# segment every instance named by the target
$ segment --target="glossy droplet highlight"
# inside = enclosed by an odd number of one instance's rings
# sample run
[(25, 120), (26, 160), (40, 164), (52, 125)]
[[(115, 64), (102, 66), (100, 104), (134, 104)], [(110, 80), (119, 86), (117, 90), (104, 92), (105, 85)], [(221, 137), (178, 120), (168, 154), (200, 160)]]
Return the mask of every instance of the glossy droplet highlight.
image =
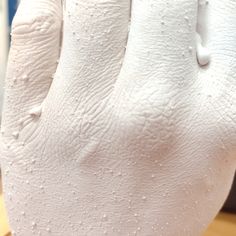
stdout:
[(209, 16), (208, 6), (209, 2), (206, 0), (198, 0), (198, 12), (197, 29), (197, 56), (198, 62), (200, 66), (204, 66), (210, 63), (210, 52), (208, 48), (206, 46), (207, 42), (208, 30), (208, 14)]
[(197, 56), (198, 62), (201, 66), (205, 66), (205, 65), (209, 64), (210, 60), (211, 57), (210, 52), (207, 48), (202, 46), (202, 41), (200, 35), (197, 35)]

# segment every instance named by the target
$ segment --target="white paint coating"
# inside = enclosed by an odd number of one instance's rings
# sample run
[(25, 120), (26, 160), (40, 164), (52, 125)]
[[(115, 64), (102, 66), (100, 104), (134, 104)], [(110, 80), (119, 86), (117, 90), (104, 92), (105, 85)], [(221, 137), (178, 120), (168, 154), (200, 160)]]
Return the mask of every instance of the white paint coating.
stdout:
[[(133, 0), (131, 10), (129, 0), (67, 0), (63, 11), (59, 0), (45, 0), (29, 1), (23, 0), (13, 24), (13, 39), (8, 68), (0, 147), (1, 166), (4, 176), (4, 191), (11, 228), (16, 236), (48, 235), (111, 236), (135, 235), (140, 236), (199, 236), (216, 215), (228, 194), (236, 167), (236, 115), (235, 42), (236, 2), (232, 0), (211, 0), (207, 5), (207, 20), (202, 15), (198, 0)], [(211, 63), (203, 71), (200, 65), (205, 65), (209, 59), (204, 47), (211, 51)], [(64, 17), (63, 42), (61, 46), (61, 24)]]
[(39, 106), (32, 108), (29, 112), (30, 115), (36, 117), (40, 117), (42, 112), (42, 105), (39, 105)]
[(197, 36), (197, 57), (198, 61), (201, 66), (205, 66), (205, 65), (209, 64), (211, 55), (210, 56), (210, 52), (208, 48), (202, 46), (202, 40), (200, 35), (198, 33)]
[(198, 9), (197, 28), (197, 58), (200, 65), (200, 66), (204, 66), (210, 63), (210, 52), (206, 45), (208, 34), (208, 30), (209, 24), (208, 19), (209, 9), (209, 1), (207, 0), (198, 0)]

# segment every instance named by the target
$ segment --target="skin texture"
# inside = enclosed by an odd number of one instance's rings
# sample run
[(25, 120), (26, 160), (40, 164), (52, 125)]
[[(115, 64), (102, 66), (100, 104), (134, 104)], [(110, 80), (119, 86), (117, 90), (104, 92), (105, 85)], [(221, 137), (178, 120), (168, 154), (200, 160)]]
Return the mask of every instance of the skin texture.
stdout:
[[(230, 189), (236, 166), (236, 51), (236, 2), (232, 0), (211, 0), (201, 13), (198, 0), (133, 0), (132, 4), (127, 0), (66, 0), (63, 7), (58, 0), (23, 0), (14, 20), (12, 32), (12, 43), (9, 58), (1, 132), (1, 166), (3, 173), (5, 199), (13, 235), (22, 236), (42, 235), (99, 236), (103, 235), (120, 236), (136, 235), (145, 236), (198, 236), (203, 232), (222, 206)], [(209, 64), (209, 51), (211, 60)]]

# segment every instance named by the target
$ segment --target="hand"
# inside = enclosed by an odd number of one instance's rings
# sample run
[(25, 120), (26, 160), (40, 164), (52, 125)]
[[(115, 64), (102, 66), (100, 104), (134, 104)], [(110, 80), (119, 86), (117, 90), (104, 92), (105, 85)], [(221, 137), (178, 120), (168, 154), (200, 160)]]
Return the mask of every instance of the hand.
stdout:
[[(13, 24), (11, 48), (9, 58), (2, 123), (1, 158), (5, 196), (11, 228), (17, 236), (47, 235), (60, 236), (98, 236), (102, 235), (117, 236), (136, 235), (147, 236), (200, 235), (219, 211), (226, 198), (232, 183), (236, 165), (236, 54), (235, 50), (236, 34), (236, 2), (232, 0), (213, 0), (204, 6), (196, 0), (165, 1), (157, 0), (133, 0), (131, 10), (129, 0), (67, 0), (63, 10), (59, 0), (22, 0)], [(211, 62), (205, 48), (211, 52)], [(64, 20), (62, 37), (62, 16)], [(130, 12), (131, 24), (129, 29)]]

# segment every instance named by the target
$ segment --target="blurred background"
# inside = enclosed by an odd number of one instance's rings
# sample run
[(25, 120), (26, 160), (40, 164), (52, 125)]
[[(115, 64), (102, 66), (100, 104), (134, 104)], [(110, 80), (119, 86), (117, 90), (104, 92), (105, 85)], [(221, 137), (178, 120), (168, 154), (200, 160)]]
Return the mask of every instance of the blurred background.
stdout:
[[(4, 82), (6, 70), (6, 66), (7, 58), (10, 42), (10, 35), (11, 23), (15, 13), (20, 0), (0, 0), (0, 124), (1, 122), (1, 113), (3, 97), (4, 87)], [(236, 178), (235, 180), (231, 192), (222, 210), (222, 211), (209, 228), (205, 236), (236, 236)], [(0, 179), (0, 236), (11, 236), (7, 221), (7, 217), (3, 202), (2, 190), (1, 185), (1, 176)], [(27, 1), (33, 1), (29, 0)]]

